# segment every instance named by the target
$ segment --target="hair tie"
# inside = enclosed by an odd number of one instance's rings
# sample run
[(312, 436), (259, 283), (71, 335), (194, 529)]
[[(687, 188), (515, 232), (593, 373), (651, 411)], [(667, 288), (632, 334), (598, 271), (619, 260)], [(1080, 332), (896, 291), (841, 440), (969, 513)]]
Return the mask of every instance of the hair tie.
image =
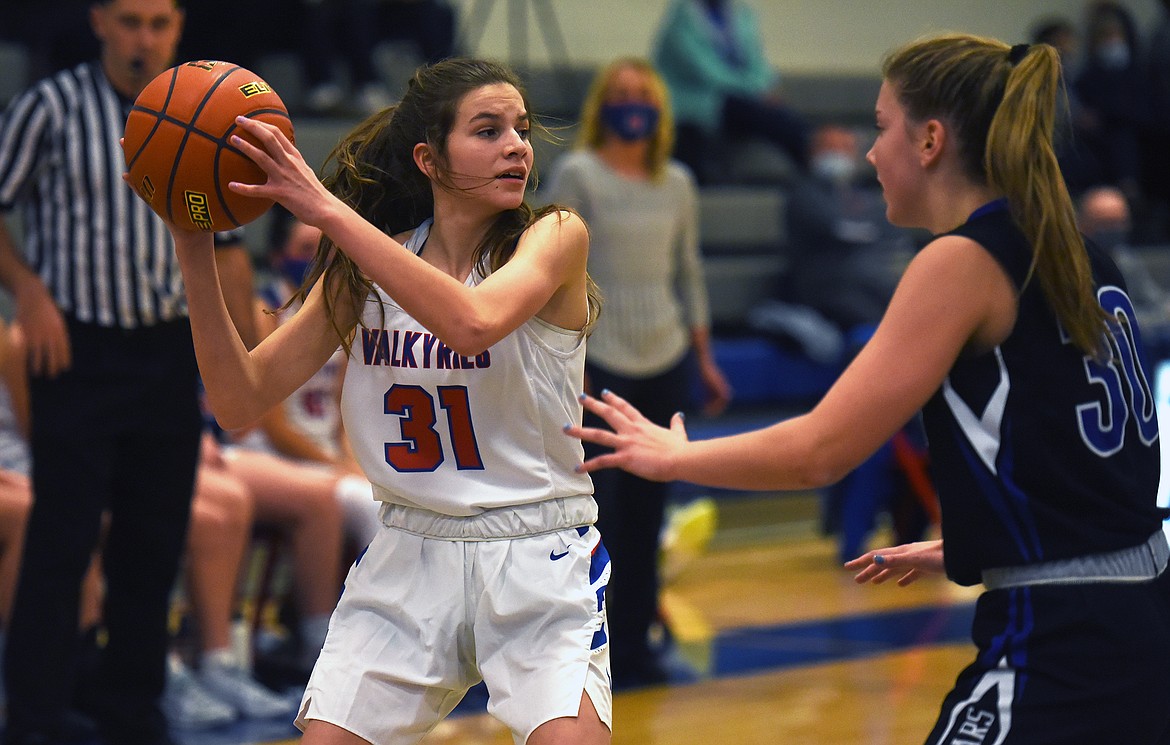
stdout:
[(1023, 59), (1030, 49), (1031, 45), (1026, 43), (1021, 43), (1011, 47), (1008, 54), (1008, 59), (1012, 67), (1014, 67)]

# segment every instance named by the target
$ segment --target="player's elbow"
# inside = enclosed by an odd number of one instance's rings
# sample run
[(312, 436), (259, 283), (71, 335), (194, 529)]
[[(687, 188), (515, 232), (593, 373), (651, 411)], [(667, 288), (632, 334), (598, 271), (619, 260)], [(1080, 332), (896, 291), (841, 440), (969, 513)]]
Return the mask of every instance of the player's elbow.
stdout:
[(810, 446), (802, 456), (793, 461), (799, 464), (796, 479), (804, 489), (818, 489), (833, 485), (846, 477), (856, 465), (841, 457), (838, 451), (827, 443), (819, 443)]
[(450, 342), (445, 342), (450, 350), (461, 357), (472, 358), (476, 358), (483, 354), (490, 346), (490, 343), (484, 341), (479, 337), (469, 335), (466, 339), (462, 337), (454, 339)]
[(495, 326), (486, 319), (477, 316), (462, 320), (441, 337), (444, 344), (455, 353), (465, 357), (474, 358), (480, 355), (501, 338), (499, 333)]
[(223, 430), (234, 430), (253, 426), (260, 418), (260, 413), (253, 411), (247, 406), (235, 402), (217, 401), (208, 395), (208, 409)]
[(214, 417), (220, 428), (227, 431), (246, 428), (254, 422), (243, 417), (235, 416), (229, 413), (222, 414), (213, 412)]
[(805, 488), (814, 489), (824, 488), (835, 484), (843, 479), (850, 473), (850, 469), (837, 463), (824, 462), (822, 463), (814, 464), (808, 470), (806, 477), (807, 484)]

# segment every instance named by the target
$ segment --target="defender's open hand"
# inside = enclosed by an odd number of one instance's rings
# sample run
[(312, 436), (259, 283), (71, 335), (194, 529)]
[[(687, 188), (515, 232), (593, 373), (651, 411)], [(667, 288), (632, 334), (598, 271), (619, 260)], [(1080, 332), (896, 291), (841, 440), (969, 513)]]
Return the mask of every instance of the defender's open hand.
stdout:
[(589, 473), (604, 468), (617, 467), (644, 478), (659, 481), (674, 480), (673, 470), (679, 454), (688, 441), (682, 413), (675, 413), (669, 429), (657, 425), (647, 419), (633, 406), (612, 392), (602, 391), (600, 399), (583, 394), (581, 398), (585, 409), (599, 416), (609, 424), (612, 430), (578, 426), (567, 426), (564, 431), (569, 435), (614, 450), (608, 453), (586, 460), (578, 470)]

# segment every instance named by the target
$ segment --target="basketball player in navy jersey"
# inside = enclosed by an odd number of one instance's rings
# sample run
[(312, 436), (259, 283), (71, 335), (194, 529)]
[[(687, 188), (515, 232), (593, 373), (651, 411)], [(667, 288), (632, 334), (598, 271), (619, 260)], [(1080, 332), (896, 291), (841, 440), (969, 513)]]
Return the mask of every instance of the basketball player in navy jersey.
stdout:
[(1159, 436), (1149, 378), (1141, 360), (1139, 331), (1124, 280), (1112, 261), (1076, 233), (1073, 209), (1052, 149), (1052, 126), (1060, 76), (1058, 53), (1050, 46), (1013, 46), (973, 36), (948, 35), (909, 44), (888, 56), (876, 109), (878, 135), (868, 158), (877, 169), (892, 224), (929, 229), (937, 237), (912, 260), (875, 335), (813, 411), (754, 432), (690, 443), (680, 416), (665, 430), (611, 393), (585, 400), (614, 430), (566, 428), (568, 433), (614, 449), (585, 463), (584, 471), (616, 466), (650, 477), (742, 489), (808, 489), (832, 484), (860, 463), (922, 408), (929, 437), (930, 456), (942, 509), (942, 540), (872, 551), (847, 563), (860, 583), (898, 577), (902, 585), (927, 572), (942, 572), (961, 585), (985, 584), (971, 632), (979, 652), (946, 699), (928, 744), (1170, 743), (1170, 593), (1163, 511), (1157, 507)]
[(355, 454), (381, 502), (382, 527), (349, 574), (297, 718), (305, 743), (401, 745), (420, 741), (481, 678), (490, 690), (488, 709), (528, 745), (602, 745), (610, 741), (611, 699), (604, 597), (610, 563), (594, 524), (597, 510), (589, 477), (578, 471), (584, 448), (560, 433), (564, 421), (580, 421), (586, 337), (600, 304), (587, 272), (588, 232), (580, 216), (553, 206), (533, 211), (523, 199), (532, 168), (531, 115), (519, 82), (505, 67), (484, 61), (453, 59), (418, 69), (399, 105), (365, 121), (337, 146), (334, 171), (323, 185), (290, 142), (273, 127), (238, 120), (263, 146), (263, 150), (233, 140), (266, 171), (266, 184), (230, 186), (236, 192), (275, 199), (324, 235), (300, 309), (249, 353), (229, 323), (207, 234), (172, 230), (189, 300), (196, 352), (211, 408), (226, 428), (247, 425), (287, 398), (344, 344), (349, 353), (341, 412)]

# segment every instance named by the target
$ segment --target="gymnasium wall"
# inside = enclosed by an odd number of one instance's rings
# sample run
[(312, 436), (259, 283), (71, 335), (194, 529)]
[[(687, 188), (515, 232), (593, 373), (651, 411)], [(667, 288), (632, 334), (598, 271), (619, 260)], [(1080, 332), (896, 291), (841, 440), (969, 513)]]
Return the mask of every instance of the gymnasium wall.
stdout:
[[(994, 36), (1010, 43), (1026, 41), (1028, 29), (1037, 18), (1058, 13), (1079, 23), (1086, 0), (789, 0), (744, 0), (758, 11), (765, 37), (767, 57), (784, 72), (874, 73), (882, 54), (904, 41), (933, 32), (956, 30)], [(560, 30), (570, 63), (588, 65), (607, 61), (616, 55), (647, 55), (658, 21), (670, 0), (452, 0), (465, 20), (473, 15), (487, 20), (468, 37), (477, 41), (475, 53), (514, 61), (526, 38), (531, 63), (546, 64), (550, 61), (548, 32)], [(1144, 30), (1150, 28), (1158, 13), (1158, 0), (1122, 0)], [(509, 30), (509, 12), (526, 13), (527, 33)]]

